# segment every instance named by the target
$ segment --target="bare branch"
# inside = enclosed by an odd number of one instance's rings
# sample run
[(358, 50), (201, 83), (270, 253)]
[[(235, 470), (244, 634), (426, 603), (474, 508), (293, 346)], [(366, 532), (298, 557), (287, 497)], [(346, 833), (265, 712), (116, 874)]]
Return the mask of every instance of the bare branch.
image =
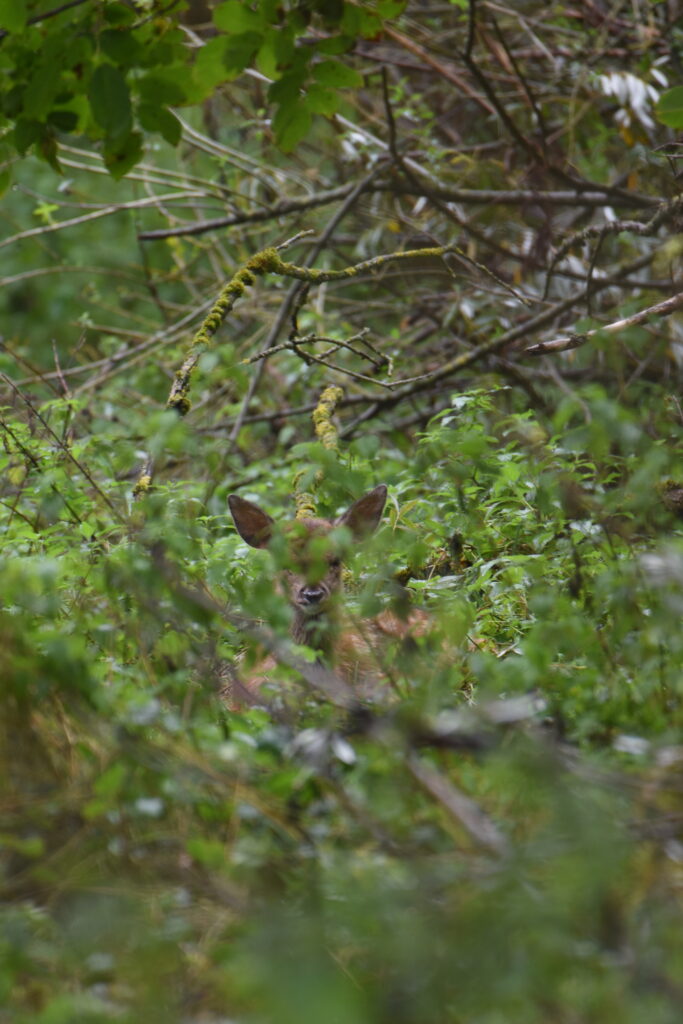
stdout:
[(655, 317), (665, 317), (683, 307), (683, 292), (678, 294), (664, 301), (630, 316), (581, 334), (576, 333), (549, 341), (538, 343), (523, 350), (523, 354), (536, 356), (571, 350), (581, 346), (597, 335), (612, 334), (648, 321)]

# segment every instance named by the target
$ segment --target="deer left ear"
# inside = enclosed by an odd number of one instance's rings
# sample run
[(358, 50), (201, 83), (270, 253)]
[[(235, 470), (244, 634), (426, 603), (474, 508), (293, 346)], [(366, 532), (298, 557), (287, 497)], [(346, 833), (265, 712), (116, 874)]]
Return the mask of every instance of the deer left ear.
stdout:
[(228, 503), (237, 531), (245, 542), (254, 548), (266, 548), (271, 538), (274, 524), (274, 520), (256, 505), (232, 493), (228, 498)]
[(356, 500), (345, 513), (336, 520), (335, 525), (347, 526), (357, 540), (370, 535), (378, 526), (385, 506), (387, 495), (387, 486), (379, 485), (362, 497)]

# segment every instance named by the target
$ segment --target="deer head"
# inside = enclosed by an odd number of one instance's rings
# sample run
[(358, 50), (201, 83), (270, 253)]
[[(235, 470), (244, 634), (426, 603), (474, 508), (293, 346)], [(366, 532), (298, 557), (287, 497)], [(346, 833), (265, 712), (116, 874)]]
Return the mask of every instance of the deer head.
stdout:
[[(280, 574), (280, 584), (294, 610), (294, 618), (291, 632), (294, 640), (324, 650), (330, 647), (335, 619), (335, 607), (342, 589), (342, 550), (330, 535), (338, 527), (345, 527), (350, 531), (352, 542), (358, 542), (372, 533), (378, 525), (386, 502), (387, 490), (386, 485), (380, 485), (355, 501), (338, 519), (302, 518), (286, 524), (282, 530), (286, 544), (286, 566)], [(228, 497), (229, 507), (238, 533), (251, 547), (264, 548), (270, 544), (276, 528), (276, 522), (257, 505), (233, 494)]]

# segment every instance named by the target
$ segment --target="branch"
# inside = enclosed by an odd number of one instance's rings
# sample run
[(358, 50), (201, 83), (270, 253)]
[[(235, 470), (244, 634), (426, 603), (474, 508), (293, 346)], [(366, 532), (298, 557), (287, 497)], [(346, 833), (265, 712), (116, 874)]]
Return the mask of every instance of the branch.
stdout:
[(153, 196), (127, 202), (104, 207), (82, 216), (44, 225), (21, 232), (0, 242), (0, 249), (22, 240), (32, 237), (40, 236), (74, 226), (117, 213), (123, 210), (138, 209), (178, 199), (198, 199), (203, 197), (197, 190), (190, 191), (186, 190), (161, 196)]
[(627, 328), (643, 323), (655, 317), (665, 317), (683, 307), (683, 292), (664, 301), (630, 316), (581, 334), (576, 333), (550, 341), (538, 343), (523, 350), (523, 354), (535, 356), (558, 352), (567, 351), (581, 346), (597, 335), (616, 333)]
[[(662, 202), (661, 198), (636, 193), (613, 196), (606, 190), (546, 190), (522, 189), (506, 190), (484, 189), (455, 189), (431, 186), (429, 193), (430, 198), (467, 205), (483, 205), (498, 204), (515, 206), (533, 202), (542, 204), (594, 208), (620, 205), (635, 209), (645, 209), (657, 206)], [(161, 240), (172, 237), (194, 236), (231, 226), (271, 221), (287, 214), (330, 204), (347, 197), (356, 186), (347, 185), (310, 196), (280, 202), (266, 209), (197, 222), (184, 226), (140, 232), (137, 237), (141, 241)], [(395, 195), (423, 196), (426, 192), (420, 185), (383, 182), (366, 186), (365, 192), (388, 192)]]
[[(584, 288), (573, 296), (562, 300), (537, 315), (524, 320), (499, 336), (483, 343), (471, 350), (455, 357), (434, 370), (409, 380), (406, 387), (385, 396), (381, 396), (351, 424), (342, 430), (342, 437), (348, 437), (359, 426), (382, 411), (390, 409), (406, 398), (426, 389), (433, 383), (454, 375), (489, 355), (499, 352), (525, 336), (546, 326), (556, 318), (580, 303), (586, 296), (588, 289)], [(638, 258), (622, 269), (618, 276), (612, 276), (595, 283), (595, 288), (601, 290), (622, 283), (627, 275), (647, 265), (653, 258), (652, 253)]]
[(422, 788), (440, 804), (454, 821), (463, 826), (473, 839), (488, 850), (500, 856), (508, 852), (508, 845), (505, 838), (493, 822), (472, 799), (455, 787), (453, 783), (415, 755), (407, 757), (407, 768)]
[(662, 202), (653, 216), (648, 221), (619, 220), (597, 225), (590, 225), (580, 231), (572, 232), (560, 245), (554, 254), (547, 275), (545, 290), (545, 296), (547, 296), (552, 276), (556, 266), (574, 246), (595, 237), (599, 238), (599, 245), (607, 235), (628, 232), (642, 236), (653, 235), (667, 219), (683, 207), (683, 196), (677, 196), (670, 200)]
[[(69, 0), (67, 2), (58, 7), (46, 12), (34, 16), (26, 21), (26, 25), (33, 25), (58, 15), (69, 9), (80, 6), (90, 0)], [(8, 30), (0, 30), (0, 42), (10, 34)]]

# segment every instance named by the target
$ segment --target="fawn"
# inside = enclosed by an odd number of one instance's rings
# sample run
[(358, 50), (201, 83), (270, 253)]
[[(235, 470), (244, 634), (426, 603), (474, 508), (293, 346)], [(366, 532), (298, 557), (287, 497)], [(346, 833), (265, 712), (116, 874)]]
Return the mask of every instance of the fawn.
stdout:
[[(347, 527), (354, 542), (364, 539), (375, 530), (382, 516), (387, 496), (387, 486), (379, 485), (356, 501), (338, 519), (304, 518), (284, 526), (290, 565), (280, 573), (280, 585), (294, 612), (290, 635), (295, 643), (304, 644), (318, 651), (319, 662), (331, 668), (360, 695), (373, 695), (384, 682), (378, 650), (391, 639), (408, 640), (427, 631), (428, 615), (414, 610), (404, 619), (387, 610), (362, 623), (349, 623), (342, 610), (342, 563), (340, 551), (333, 538), (325, 542), (336, 527)], [(274, 535), (275, 521), (256, 505), (234, 494), (229, 496), (229, 507), (238, 533), (251, 547), (266, 548)], [(254, 674), (246, 681), (246, 688), (253, 694), (269, 679), (278, 662), (270, 656), (262, 660)]]

